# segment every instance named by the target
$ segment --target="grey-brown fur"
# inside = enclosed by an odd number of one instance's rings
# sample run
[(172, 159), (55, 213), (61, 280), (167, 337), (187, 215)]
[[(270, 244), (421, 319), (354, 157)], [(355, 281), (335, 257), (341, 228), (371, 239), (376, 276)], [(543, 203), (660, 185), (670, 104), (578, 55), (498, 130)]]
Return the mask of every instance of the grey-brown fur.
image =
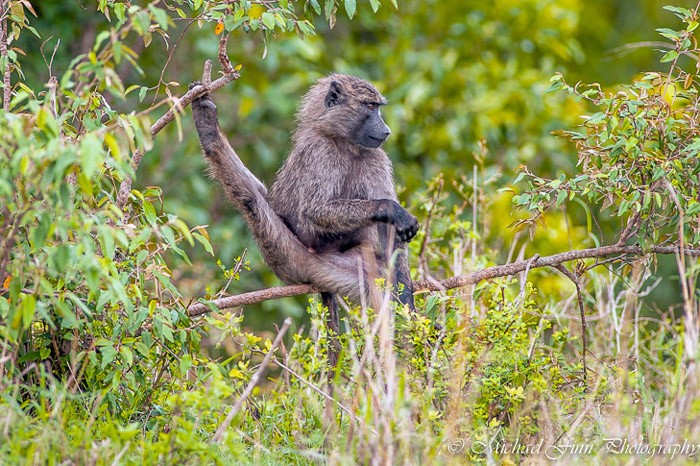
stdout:
[(387, 102), (372, 85), (358, 78), (342, 75), (331, 75), (319, 80), (304, 97), (297, 116), (298, 128), (294, 134), (292, 151), (268, 193), (264, 185), (246, 168), (219, 129), (215, 106), (207, 94), (192, 103), (195, 124), (212, 173), (222, 184), (228, 198), (244, 217), (267, 263), (280, 279), (289, 284), (308, 283), (325, 292), (323, 301), (331, 307), (334, 294), (348, 297), (356, 302), (360, 299), (360, 289), (369, 290), (374, 277), (386, 274), (391, 257), (396, 257), (396, 270), (393, 281), (404, 284), (399, 300), (413, 307), (412, 289), (404, 245), (417, 231), (417, 220), (396, 202), (391, 163), (383, 150), (378, 147), (388, 134), (388, 129), (371, 104), (383, 104)]

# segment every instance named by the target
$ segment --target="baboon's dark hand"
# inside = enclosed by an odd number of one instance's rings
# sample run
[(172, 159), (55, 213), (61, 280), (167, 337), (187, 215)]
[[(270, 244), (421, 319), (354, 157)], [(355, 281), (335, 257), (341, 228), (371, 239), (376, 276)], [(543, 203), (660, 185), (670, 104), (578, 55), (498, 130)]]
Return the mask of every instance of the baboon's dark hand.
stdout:
[[(217, 109), (209, 94), (205, 94), (195, 99), (191, 104), (195, 126), (199, 135), (202, 146), (206, 155), (211, 155), (210, 149), (213, 143), (219, 140)], [(190, 84), (189, 89), (201, 84), (197, 81)]]
[[(192, 105), (193, 112), (195, 115), (203, 113), (208, 114), (207, 116), (212, 117), (216, 120), (216, 106), (211, 99), (209, 93), (206, 93), (201, 96), (193, 100)], [(198, 80), (189, 85), (188, 89), (190, 90), (197, 86), (201, 84)]]
[(419, 228), (419, 224), (416, 218), (396, 202), (391, 200), (386, 200), (373, 218), (376, 221), (392, 224), (395, 227), (398, 240), (402, 242), (408, 242), (415, 236)]
[(416, 217), (411, 214), (406, 210), (402, 208), (402, 212), (397, 217), (394, 223), (398, 239), (402, 242), (408, 242), (417, 234), (419, 227), (419, 223)]

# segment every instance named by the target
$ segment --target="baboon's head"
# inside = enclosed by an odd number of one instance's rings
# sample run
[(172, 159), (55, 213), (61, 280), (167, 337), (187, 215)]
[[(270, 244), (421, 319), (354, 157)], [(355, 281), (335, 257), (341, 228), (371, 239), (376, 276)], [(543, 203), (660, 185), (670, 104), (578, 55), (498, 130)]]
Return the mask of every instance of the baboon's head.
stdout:
[(332, 74), (319, 80), (310, 90), (304, 98), (299, 112), (297, 116), (300, 128), (312, 127), (329, 137), (345, 139), (355, 144), (369, 148), (378, 148), (387, 138), (392, 133), (381, 117), (380, 107), (388, 102), (368, 81), (352, 76), (336, 74)]

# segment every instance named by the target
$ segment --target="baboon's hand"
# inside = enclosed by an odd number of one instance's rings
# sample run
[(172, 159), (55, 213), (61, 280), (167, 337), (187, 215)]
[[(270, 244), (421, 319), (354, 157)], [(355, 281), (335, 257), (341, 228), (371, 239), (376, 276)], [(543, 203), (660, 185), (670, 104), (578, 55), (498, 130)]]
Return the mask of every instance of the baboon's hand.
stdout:
[[(211, 150), (212, 144), (219, 140), (218, 121), (216, 106), (208, 93), (197, 98), (191, 103), (194, 121), (203, 148), (206, 155), (212, 155)], [(190, 84), (189, 89), (201, 84), (197, 81)]]
[(408, 242), (415, 236), (419, 228), (419, 224), (415, 216), (414, 216), (396, 202), (392, 200), (385, 200), (382, 206), (374, 216), (373, 220), (394, 225), (398, 240), (402, 242)]
[(406, 210), (402, 208), (401, 213), (397, 215), (394, 225), (396, 229), (398, 239), (402, 242), (409, 242), (417, 233), (419, 229), (419, 223), (416, 217), (411, 214)]
[[(192, 106), (193, 112), (196, 116), (199, 113), (208, 113), (215, 121), (217, 117), (216, 106), (211, 99), (209, 93), (206, 93), (192, 101)], [(201, 84), (198, 80), (189, 85), (188, 89), (190, 90), (197, 86)]]

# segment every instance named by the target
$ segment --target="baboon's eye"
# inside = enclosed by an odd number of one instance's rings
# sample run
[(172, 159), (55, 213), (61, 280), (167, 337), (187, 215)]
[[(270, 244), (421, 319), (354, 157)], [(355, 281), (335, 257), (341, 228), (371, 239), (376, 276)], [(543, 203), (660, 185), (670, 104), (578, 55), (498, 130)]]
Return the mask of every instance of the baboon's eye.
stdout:
[(379, 106), (375, 103), (365, 103), (366, 107), (370, 110), (373, 110), (377, 108)]

